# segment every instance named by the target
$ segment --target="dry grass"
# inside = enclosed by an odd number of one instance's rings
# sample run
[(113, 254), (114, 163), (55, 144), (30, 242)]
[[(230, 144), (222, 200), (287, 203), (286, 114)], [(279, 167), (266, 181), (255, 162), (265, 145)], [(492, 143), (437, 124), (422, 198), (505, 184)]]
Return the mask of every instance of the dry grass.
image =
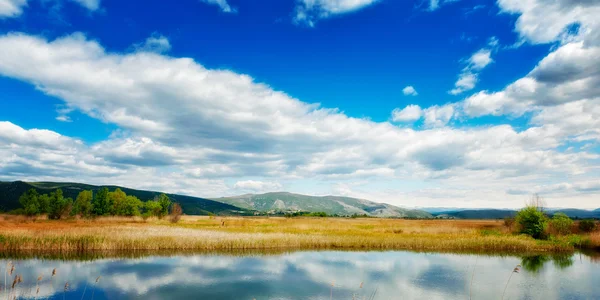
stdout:
[[(269, 249), (366, 249), (380, 250), (397, 249), (435, 251), (502, 251), (527, 252), (550, 251), (572, 251), (573, 247), (547, 242), (537, 241), (527, 237), (510, 234), (501, 221), (435, 220), (352, 219), (330, 218), (281, 218), (219, 217), (215, 218), (184, 216), (178, 224), (172, 224), (167, 220), (151, 219), (145, 222), (140, 218), (101, 218), (94, 220), (75, 220), (59, 221), (0, 218), (0, 250), (13, 252), (49, 250), (62, 251), (139, 250), (212, 250)], [(591, 237), (600, 246), (600, 236), (595, 232)]]

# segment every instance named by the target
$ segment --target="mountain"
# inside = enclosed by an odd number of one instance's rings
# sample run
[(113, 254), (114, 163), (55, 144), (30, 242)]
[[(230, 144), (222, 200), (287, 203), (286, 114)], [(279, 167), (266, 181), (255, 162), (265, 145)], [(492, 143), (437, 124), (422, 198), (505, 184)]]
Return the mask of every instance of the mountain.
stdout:
[[(445, 211), (438, 213), (433, 213), (436, 217), (443, 218), (447, 218), (449, 217), (461, 219), (501, 219), (507, 217), (514, 217), (517, 212), (516, 210), (500, 209), (462, 209), (464, 210), (450, 211)], [(575, 209), (566, 208), (562, 209), (547, 209), (546, 212), (550, 217), (557, 213), (563, 213), (572, 218), (586, 219), (587, 218), (600, 218), (600, 209), (592, 210)]]
[(473, 209), (464, 210), (445, 212), (438, 214), (434, 214), (438, 217), (442, 218), (446, 218), (450, 217), (460, 219), (501, 219), (507, 217), (512, 217), (516, 215), (516, 211), (512, 210), (488, 209), (479, 209), (477, 210)]
[(330, 196), (324, 196), (320, 197), (296, 194), (284, 192), (274, 192), (276, 193), (256, 194), (248, 194), (231, 197), (226, 197), (211, 199), (213, 200), (250, 210), (255, 210), (263, 212), (293, 212), (297, 211), (310, 212), (324, 212), (330, 215), (345, 215), (364, 214), (377, 217), (397, 217), (420, 218), (429, 218), (433, 216), (429, 213), (421, 210), (413, 210), (401, 208), (392, 205), (381, 203), (377, 203), (366, 200), (346, 197)]
[[(117, 186), (99, 186), (77, 183), (39, 182), (28, 182), (17, 181), (13, 182), (0, 182), (0, 208), (6, 211), (22, 207), (18, 200), (21, 195), (29, 189), (34, 188), (40, 193), (49, 193), (59, 188), (62, 189), (64, 196), (75, 199), (81, 190), (91, 190), (95, 193), (101, 188), (106, 187), (112, 192), (118, 187), (128, 195), (133, 195), (143, 201), (151, 200), (162, 193), (153, 191), (138, 190)], [(206, 215), (210, 213), (219, 215), (246, 214), (252, 214), (249, 211), (230, 205), (207, 199), (175, 194), (167, 194), (172, 201), (180, 204), (185, 214), (192, 215)]]

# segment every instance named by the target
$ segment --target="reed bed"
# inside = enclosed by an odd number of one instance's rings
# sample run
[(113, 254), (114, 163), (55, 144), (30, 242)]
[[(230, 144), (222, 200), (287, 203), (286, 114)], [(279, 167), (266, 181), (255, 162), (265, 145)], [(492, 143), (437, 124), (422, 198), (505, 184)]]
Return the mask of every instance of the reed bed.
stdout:
[[(178, 224), (172, 224), (165, 220), (145, 220), (133, 218), (101, 218), (94, 220), (78, 220), (52, 221), (41, 219), (16, 221), (8, 218), (0, 220), (0, 252), (38, 251), (85, 252), (102, 251), (175, 250), (180, 251), (211, 250), (285, 249), (294, 250), (329, 249), (370, 250), (462, 251), (543, 252), (573, 251), (573, 247), (569, 245), (535, 240), (529, 237), (512, 234), (498, 221), (360, 219), (322, 218), (290, 218), (218, 217), (214, 218), (185, 216)], [(599, 235), (595, 233), (592, 238), (598, 239)]]

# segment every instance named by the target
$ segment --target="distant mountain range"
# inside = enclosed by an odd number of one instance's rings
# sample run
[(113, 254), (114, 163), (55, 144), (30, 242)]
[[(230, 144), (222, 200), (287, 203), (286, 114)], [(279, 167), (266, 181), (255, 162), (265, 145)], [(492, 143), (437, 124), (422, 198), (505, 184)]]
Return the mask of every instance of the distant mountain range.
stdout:
[[(419, 218), (430, 218), (434, 217), (445, 218), (472, 219), (500, 219), (515, 215), (517, 211), (509, 209), (475, 209), (453, 208), (429, 208), (409, 209), (362, 199), (336, 196), (312, 196), (283, 192), (260, 194), (249, 194), (231, 197), (226, 197), (209, 199), (175, 194), (167, 194), (174, 202), (178, 202), (182, 207), (185, 214), (192, 215), (252, 215), (256, 212), (278, 214), (292, 212), (324, 212), (330, 215), (365, 215), (375, 217)], [(25, 182), (21, 181), (5, 182), (0, 182), (0, 210), (7, 211), (20, 208), (19, 197), (26, 191), (32, 188), (36, 189), (39, 193), (48, 193), (58, 188), (62, 189), (65, 196), (75, 199), (81, 190), (91, 190), (95, 192), (104, 187), (112, 191), (119, 188), (129, 195), (137, 196), (142, 202), (154, 199), (161, 192), (140, 190), (117, 186), (100, 186), (77, 183), (37, 182)], [(550, 216), (560, 211), (572, 218), (600, 218), (600, 208), (595, 210), (548, 208), (547, 212)]]
[[(508, 217), (515, 217), (517, 210), (503, 209), (457, 209), (452, 211), (439, 211), (432, 213), (435, 216), (441, 218), (473, 219), (502, 219)], [(578, 218), (582, 219), (591, 218), (600, 218), (600, 209), (593, 210), (573, 209), (565, 208), (567, 209), (546, 209), (546, 213), (551, 216), (557, 213), (563, 213), (572, 218)]]
[[(135, 196), (143, 201), (152, 200), (161, 193), (153, 191), (138, 190), (117, 186), (99, 186), (77, 183), (37, 182), (30, 182), (17, 181), (13, 182), (0, 182), (0, 208), (5, 211), (20, 208), (19, 197), (26, 191), (32, 188), (36, 189), (39, 193), (44, 194), (49, 193), (59, 188), (62, 189), (64, 196), (75, 199), (81, 190), (91, 190), (95, 193), (102, 188), (107, 187), (111, 192), (118, 188), (122, 189), (126, 194)], [(167, 194), (171, 200), (180, 204), (185, 214), (192, 215), (206, 215), (210, 213), (218, 215), (249, 215), (253, 212), (223, 203), (207, 199), (195, 197), (173, 194)]]
[(296, 194), (284, 192), (274, 192), (276, 193), (256, 194), (248, 194), (239, 196), (231, 197), (214, 198), (213, 200), (225, 203), (242, 208), (264, 212), (291, 212), (295, 211), (318, 212), (324, 212), (330, 215), (365, 215), (377, 217), (423, 218), (432, 218), (430, 213), (420, 210), (400, 208), (389, 204), (379, 203), (366, 200), (347, 197), (331, 196), (312, 196)]

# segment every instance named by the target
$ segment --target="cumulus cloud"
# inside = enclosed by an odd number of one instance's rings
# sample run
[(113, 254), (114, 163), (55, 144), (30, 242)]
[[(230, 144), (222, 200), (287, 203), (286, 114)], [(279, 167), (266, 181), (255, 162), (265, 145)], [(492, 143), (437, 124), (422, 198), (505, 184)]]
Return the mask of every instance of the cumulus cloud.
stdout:
[(277, 182), (267, 182), (251, 180), (247, 180), (243, 181), (239, 181), (234, 184), (234, 188), (243, 191), (248, 191), (256, 193), (271, 192), (279, 191), (282, 189), (282, 185)]
[(414, 87), (412, 86), (407, 86), (402, 90), (404, 95), (409, 96), (417, 96), (418, 94)]
[(230, 13), (235, 13), (236, 11), (235, 9), (230, 6), (226, 0), (201, 0), (202, 2), (210, 4), (219, 6), (223, 12)]
[[(88, 179), (96, 184), (108, 180), (135, 187), (213, 197), (240, 191), (227, 185), (224, 179), (238, 180), (237, 188), (262, 187), (269, 190), (280, 189), (272, 178), (305, 179), (347, 179), (355, 177), (387, 177), (425, 179), (487, 178), (501, 182), (516, 177), (534, 180), (539, 176), (564, 178), (565, 174), (583, 174), (594, 165), (594, 157), (577, 152), (562, 153), (556, 149), (564, 136), (562, 132), (545, 124), (518, 132), (508, 125), (490, 126), (472, 129), (446, 127), (461, 108), (456, 103), (422, 109), (416, 106), (398, 111), (398, 120), (413, 120), (418, 116), (424, 118), (425, 131), (398, 127), (389, 123), (349, 117), (338, 111), (303, 102), (255, 81), (249, 76), (226, 70), (209, 69), (189, 58), (176, 58), (152, 52), (109, 53), (98, 43), (79, 33), (53, 40), (24, 34), (13, 33), (0, 36), (0, 74), (34, 84), (40, 91), (63, 100), (66, 106), (104, 122), (117, 125), (123, 132), (99, 143), (87, 145), (75, 139), (47, 131), (38, 137), (37, 131), (27, 130), (11, 123), (4, 123), (0, 157), (0, 177), (26, 179)], [(551, 116), (539, 116), (540, 120), (549, 120)], [(44, 141), (49, 136), (59, 140)]]
[[(558, 0), (554, 1), (532, 0), (528, 1), (510, 0), (499, 0), (497, 3), (502, 12), (512, 14), (519, 14), (515, 28), (522, 38), (531, 43), (537, 44), (558, 41), (567, 41), (571, 40), (573, 34), (578, 35), (578, 38), (584, 38), (589, 45), (600, 46), (600, 21), (597, 19), (600, 14), (600, 2), (591, 0)], [(569, 27), (574, 24), (579, 24), (579, 28), (578, 32), (574, 33), (569, 32)]]
[(417, 105), (409, 105), (405, 107), (405, 108), (401, 110), (397, 108), (392, 112), (392, 120), (395, 122), (413, 122), (418, 120), (422, 117), (423, 113), (421, 108)]
[(331, 16), (344, 14), (356, 11), (376, 3), (380, 0), (298, 0), (294, 21), (300, 24), (304, 24), (313, 27), (318, 20), (331, 17)]

